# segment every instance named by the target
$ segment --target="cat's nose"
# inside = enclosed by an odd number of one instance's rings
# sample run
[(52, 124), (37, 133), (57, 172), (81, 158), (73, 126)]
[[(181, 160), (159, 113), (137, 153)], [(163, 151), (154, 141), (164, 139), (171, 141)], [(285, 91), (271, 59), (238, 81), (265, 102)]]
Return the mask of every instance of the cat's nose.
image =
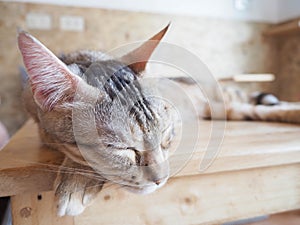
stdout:
[(158, 185), (163, 181), (159, 180), (156, 180), (153, 182), (157, 185)]
[(160, 179), (157, 179), (153, 181), (158, 187), (161, 183), (165, 182), (166, 179), (164, 178)]

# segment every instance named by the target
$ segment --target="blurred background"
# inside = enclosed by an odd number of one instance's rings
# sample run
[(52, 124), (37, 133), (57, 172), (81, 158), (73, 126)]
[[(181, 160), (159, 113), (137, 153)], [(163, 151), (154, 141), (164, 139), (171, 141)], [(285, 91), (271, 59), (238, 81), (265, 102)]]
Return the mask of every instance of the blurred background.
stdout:
[[(133, 42), (145, 40), (150, 37), (171, 22), (172, 26), (163, 41), (175, 44), (188, 50), (197, 55), (208, 67), (217, 79), (222, 79), (241, 74), (274, 74), (276, 79), (272, 82), (250, 82), (237, 84), (246, 91), (265, 91), (273, 93), (283, 100), (288, 101), (300, 101), (300, 0), (166, 0), (162, 1), (158, 0), (84, 0), (80, 1), (62, 0), (0, 0), (0, 149), (27, 119), (21, 100), (22, 80), (20, 69), (23, 65), (16, 41), (18, 27), (30, 32), (56, 54), (65, 53), (83, 49), (108, 51), (119, 46)], [(7, 199), (0, 199), (0, 220), (8, 203)], [(234, 85), (238, 85), (231, 81), (225, 81)], [(1, 221), (6, 225), (10, 222)]]
[(34, 35), (55, 53), (69, 52), (81, 49), (87, 49), (107, 51), (130, 42), (145, 40), (160, 30), (171, 21), (172, 25), (164, 41), (181, 46), (197, 55), (209, 68), (217, 78), (224, 78), (239, 74), (252, 73), (271, 73), (276, 75), (276, 81), (267, 83), (253, 83), (241, 84), (245, 90), (261, 90), (273, 92), (283, 100), (300, 101), (300, 34), (299, 30), (300, 0), (189, 0), (181, 1), (177, 0), (153, 1), (129, 0), (125, 1), (119, 0), (112, 1), (108, 0), (99, 1), (95, 0), (76, 1), (62, 0), (23, 0), (21, 1), (0, 1), (0, 97), (1, 101), (0, 110), (0, 120), (4, 125), (10, 135), (16, 132), (26, 119), (21, 100), (21, 80), (19, 68), (22, 64), (16, 41), (16, 33), (17, 27), (21, 27)]

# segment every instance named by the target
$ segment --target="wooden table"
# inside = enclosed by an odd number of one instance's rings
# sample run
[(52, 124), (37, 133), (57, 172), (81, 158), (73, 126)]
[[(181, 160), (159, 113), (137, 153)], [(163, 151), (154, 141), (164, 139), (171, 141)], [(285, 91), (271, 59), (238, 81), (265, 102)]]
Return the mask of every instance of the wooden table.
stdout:
[(209, 138), (210, 121), (200, 121), (200, 139), (192, 158), (182, 170), (169, 180), (165, 186), (153, 194), (143, 196), (132, 194), (117, 188), (110, 187), (104, 188), (96, 200), (81, 216), (56, 218), (52, 187), (56, 174), (53, 170), (61, 161), (63, 156), (59, 152), (43, 147), (38, 136), (36, 126), (30, 119), (17, 133), (0, 153), (0, 196), (12, 196), (12, 211), (14, 224), (30, 225), (71, 224), (79, 225), (108, 224), (138, 224), (219, 224), (227, 221), (292, 210), (300, 208), (300, 125), (254, 122), (228, 122), (221, 150), (211, 166), (205, 172), (199, 172), (199, 163), (205, 152), (206, 143)]

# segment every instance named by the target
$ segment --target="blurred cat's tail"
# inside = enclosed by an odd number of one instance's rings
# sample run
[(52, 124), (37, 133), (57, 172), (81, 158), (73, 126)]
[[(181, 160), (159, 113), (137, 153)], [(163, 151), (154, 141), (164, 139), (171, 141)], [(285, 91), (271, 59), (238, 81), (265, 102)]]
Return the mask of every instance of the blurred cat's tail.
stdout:
[(29, 77), (26, 70), (23, 66), (21, 66), (19, 67), (20, 77), (23, 90), (24, 89), (28, 81)]

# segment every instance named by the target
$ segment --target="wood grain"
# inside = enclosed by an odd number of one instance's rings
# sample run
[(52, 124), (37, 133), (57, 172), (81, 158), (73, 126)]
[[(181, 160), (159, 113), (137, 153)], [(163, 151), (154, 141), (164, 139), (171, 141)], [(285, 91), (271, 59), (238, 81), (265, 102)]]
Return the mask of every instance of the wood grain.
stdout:
[(29, 120), (11, 139), (7, 146), (0, 152), (0, 196), (8, 196), (31, 192), (40, 192), (52, 189), (53, 182), (56, 176), (57, 169), (63, 159), (63, 155), (56, 151), (43, 147), (39, 138), (37, 128), (33, 121)]
[[(193, 144), (193, 139), (190, 135), (184, 140), (177, 139), (177, 143), (182, 142), (182, 147), (189, 151), (180, 153), (178, 150), (173, 153), (171, 160), (171, 165), (185, 166), (180, 171), (174, 170), (173, 173), (176, 176), (182, 176), (214, 173), (228, 171), (234, 171), (253, 168), (286, 165), (300, 162), (300, 126), (289, 124), (254, 122), (227, 122), (225, 133), (219, 154), (215, 157), (212, 165), (204, 172), (199, 171), (201, 161), (205, 153), (206, 147), (209, 141), (217, 141), (210, 138), (211, 121), (199, 121), (199, 138), (197, 142)], [(33, 121), (29, 120), (11, 140), (9, 144), (0, 152), (0, 196), (7, 196), (14, 195), (26, 192), (39, 192), (52, 190), (52, 185), (56, 174), (57, 168), (63, 159), (63, 155), (56, 151), (43, 147), (39, 139), (37, 129)], [(191, 159), (189, 149), (195, 149)], [(223, 123), (218, 120), (213, 123)]]
[[(184, 168), (174, 175), (164, 187), (151, 195), (143, 196), (133, 194), (107, 184), (94, 203), (80, 216), (73, 218), (57, 218), (52, 192), (44, 193), (51, 190), (57, 167), (61, 162), (63, 155), (55, 151), (43, 147), (39, 139), (36, 126), (32, 121), (28, 121), (0, 154), (0, 196), (15, 195), (12, 199), (14, 224), (73, 224), (78, 225), (113, 224), (216, 224), (265, 214), (281, 212), (300, 208), (300, 141), (299, 137), (300, 126), (288, 124), (253, 122), (227, 122), (226, 130), (219, 154), (215, 158), (213, 164), (204, 172), (199, 171), (200, 162), (205, 153), (206, 147), (209, 141), (215, 142), (210, 133), (212, 121), (199, 121), (199, 140), (193, 144), (193, 137), (189, 136), (183, 140), (177, 139), (174, 145), (183, 142), (184, 149), (194, 148), (195, 152)], [(176, 165), (189, 152), (172, 151)], [(42, 193), (42, 200), (37, 199), (38, 193)], [(223, 123), (218, 120), (213, 123)]]
[(92, 205), (88, 207), (84, 213), (74, 218), (67, 217), (59, 218), (55, 215), (55, 203), (53, 203), (53, 192), (42, 193), (39, 201), (39, 194), (26, 194), (14, 196), (12, 202), (14, 224), (20, 225), (39, 224), (43, 225), (58, 224), (91, 225), (105, 224), (114, 225), (147, 225), (192, 224), (205, 225), (216, 224), (268, 214), (297, 209), (300, 209), (300, 179), (299, 175), (300, 169), (300, 164), (263, 168), (248, 170), (172, 178), (163, 188), (152, 194), (146, 196), (133, 194), (118, 188), (106, 186)]
[(143, 196), (132, 194), (119, 189), (109, 188), (104, 189), (94, 203), (81, 215), (75, 218), (75, 225), (86, 225), (107, 224), (114, 225), (123, 224), (138, 225), (195, 224), (216, 224), (278, 212), (291, 210), (300, 208), (300, 164), (283, 166), (268, 168), (209, 174), (173, 178), (161, 189), (151, 195)]
[(264, 220), (260, 222), (248, 224), (246, 225), (299, 225), (300, 223), (300, 210), (298, 210), (294, 211), (288, 212), (272, 215), (266, 220)]
[(277, 25), (274, 25), (274, 26), (266, 30), (264, 33), (265, 36), (274, 37), (289, 35), (296, 34), (300, 34), (300, 20), (299, 18), (294, 20)]
[(16, 225), (74, 225), (74, 218), (69, 216), (61, 217), (57, 217), (56, 212), (56, 204), (54, 201), (54, 196), (52, 192), (46, 192), (48, 193), (25, 194), (13, 196), (11, 199), (13, 224)]

